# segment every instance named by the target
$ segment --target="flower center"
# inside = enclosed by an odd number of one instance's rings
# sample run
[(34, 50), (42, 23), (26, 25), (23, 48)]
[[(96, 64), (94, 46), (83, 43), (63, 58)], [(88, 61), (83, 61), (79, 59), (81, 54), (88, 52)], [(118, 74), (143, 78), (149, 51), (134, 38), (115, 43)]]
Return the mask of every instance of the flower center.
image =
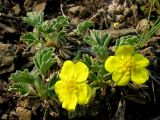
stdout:
[(127, 72), (125, 71), (130, 71), (134, 69), (135, 65), (135, 61), (131, 58), (133, 57), (131, 56), (128, 57), (123, 60), (122, 66), (124, 71)]
[(77, 93), (78, 89), (77, 84), (75, 81), (76, 80), (68, 80), (70, 81), (66, 82), (66, 89), (70, 94), (75, 93)]

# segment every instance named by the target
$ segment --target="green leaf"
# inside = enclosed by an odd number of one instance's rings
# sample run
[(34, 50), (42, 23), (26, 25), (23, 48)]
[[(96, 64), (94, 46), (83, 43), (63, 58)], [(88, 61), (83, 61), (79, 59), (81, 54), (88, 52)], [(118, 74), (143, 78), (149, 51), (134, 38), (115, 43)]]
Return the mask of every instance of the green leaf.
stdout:
[(61, 31), (61, 30), (69, 25), (69, 17), (63, 16), (59, 16), (55, 19), (51, 20), (52, 21), (47, 20), (41, 24), (37, 26), (37, 28), (40, 32), (49, 33), (53, 32), (57, 32)]
[(84, 54), (83, 57), (83, 61), (89, 68), (90, 69), (91, 69), (92, 61), (93, 63), (93, 58), (87, 54)]
[(22, 83), (14, 83), (10, 86), (9, 87), (9, 91), (18, 92), (20, 92), (20, 94), (25, 95), (26, 95), (31, 92), (30, 91), (28, 84)]
[(106, 32), (103, 36), (101, 42), (102, 40), (102, 46), (105, 47), (108, 45), (111, 39), (111, 36), (107, 33)]
[(54, 26), (52, 27), (58, 31), (65, 27), (67, 27), (69, 24), (69, 17), (65, 16), (58, 16), (57, 18), (53, 20), (53, 24)]
[(97, 75), (92, 71), (90, 71), (89, 78), (89, 79), (93, 81), (97, 81)]
[(66, 32), (64, 31), (59, 31), (61, 32), (57, 33), (56, 40), (56, 44), (61, 45), (62, 44), (63, 45), (66, 41)]
[(51, 76), (51, 78), (49, 80), (48, 88), (51, 88), (54, 89), (52, 88), (54, 84), (58, 81), (58, 77), (55, 75)]
[(29, 83), (30, 84), (34, 82), (34, 76), (26, 69), (23, 71), (21, 71), (17, 70), (14, 74), (13, 72), (9, 78), (10, 80), (14, 80), (16, 82)]
[[(98, 43), (96, 44), (101, 46), (101, 32), (95, 31), (91, 31), (91, 36), (94, 38), (96, 39), (94, 40)], [(95, 37), (93, 37), (93, 36), (94, 36)]]
[(39, 12), (27, 12), (27, 17), (25, 17), (23, 18), (24, 22), (25, 22), (33, 26), (34, 27), (38, 26), (36, 25), (41, 25), (43, 21), (44, 17), (44, 13), (42, 12), (37, 13)]
[(108, 52), (104, 47), (100, 46), (96, 46), (93, 48), (94, 54), (95, 52), (97, 56), (98, 56), (102, 59), (106, 59), (108, 55)]
[(56, 61), (53, 57), (52, 55), (54, 50), (53, 48), (46, 48), (48, 49), (44, 49), (40, 51), (35, 55), (34, 60), (35, 65), (37, 70), (39, 71), (42, 76), (45, 76), (50, 68)]
[(102, 80), (104, 75), (106, 74), (106, 69), (105, 71), (104, 65), (99, 65), (99, 69), (98, 74), (97, 76), (98, 80)]
[(130, 45), (135, 47), (139, 44), (140, 40), (140, 38), (138, 36), (134, 35), (126, 35), (128, 36), (123, 36), (120, 38), (116, 39), (116, 45), (117, 47), (123, 45)]
[(38, 43), (39, 41), (39, 37), (37, 32), (30, 32), (26, 34), (23, 34), (20, 39), (28, 44), (34, 43)]
[(98, 46), (102, 46), (104, 49), (109, 43), (111, 38), (109, 34), (107, 33), (103, 33), (100, 31), (99, 31), (94, 30), (90, 31), (90, 36), (86, 37), (85, 41), (91, 46), (93, 47)]
[(47, 92), (48, 90), (44, 83), (42, 81), (42, 79), (41, 81), (38, 77), (36, 80), (35, 78), (35, 84), (34, 82), (36, 90), (37, 91), (40, 98), (45, 99), (46, 99), (47, 95), (48, 96)]
[(85, 21), (79, 24), (78, 25), (76, 30), (74, 31), (78, 34), (81, 34), (91, 27), (94, 26), (92, 22), (90, 21)]
[(41, 24), (37, 26), (36, 25), (36, 29), (40, 32), (48, 33), (55, 32), (56, 31), (56, 27), (55, 29), (53, 22), (48, 20), (47, 20)]

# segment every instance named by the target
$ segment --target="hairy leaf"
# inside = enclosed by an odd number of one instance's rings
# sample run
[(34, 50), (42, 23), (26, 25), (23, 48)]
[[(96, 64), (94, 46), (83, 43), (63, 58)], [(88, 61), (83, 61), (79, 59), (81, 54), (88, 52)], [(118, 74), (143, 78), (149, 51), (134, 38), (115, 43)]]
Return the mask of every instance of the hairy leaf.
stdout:
[(9, 78), (10, 80), (14, 80), (16, 82), (26, 83), (30, 83), (30, 84), (34, 82), (34, 76), (26, 69), (23, 71), (21, 71), (17, 70), (14, 74), (13, 72)]
[(56, 62), (55, 59), (54, 60), (52, 56), (53, 52), (53, 48), (49, 48), (45, 49), (41, 51), (38, 52), (34, 58), (34, 62), (37, 70), (39, 71), (41, 75), (45, 76), (48, 71), (52, 65)]
[(20, 94), (25, 95), (29, 93), (30, 91), (28, 84), (24, 83), (14, 83), (10, 86), (9, 87), (9, 91), (18, 92), (20, 92)]
[(37, 32), (30, 32), (26, 34), (23, 34), (20, 39), (28, 44), (34, 43), (38, 43), (39, 41), (39, 37)]
[(94, 25), (93, 24), (91, 21), (85, 21), (79, 24), (78, 25), (76, 30), (74, 31), (78, 34), (81, 34)]
[(23, 17), (25, 18), (23, 20), (27, 23), (33, 26), (33, 27), (37, 27), (35, 26), (42, 24), (44, 16), (44, 13), (42, 12), (39, 13), (35, 12), (27, 12), (27, 17)]

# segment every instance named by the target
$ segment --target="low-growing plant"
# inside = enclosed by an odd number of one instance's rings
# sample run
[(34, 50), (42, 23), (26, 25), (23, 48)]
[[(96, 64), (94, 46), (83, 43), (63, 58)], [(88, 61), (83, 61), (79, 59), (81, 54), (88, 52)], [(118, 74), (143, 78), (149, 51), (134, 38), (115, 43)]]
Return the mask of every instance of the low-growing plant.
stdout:
[[(32, 94), (39, 97), (44, 100), (47, 100), (50, 95), (49, 92), (53, 84), (53, 82), (52, 80), (55, 80), (55, 76), (48, 75), (50, 68), (55, 62), (56, 64), (56, 60), (54, 57), (53, 53), (54, 49), (52, 48), (47, 48), (42, 50), (37, 53), (36, 54), (34, 58), (34, 62), (35, 66), (33, 70), (31, 71), (29, 71), (26, 69), (22, 71), (18, 70), (9, 77), (9, 79), (14, 81), (14, 82), (9, 88), (9, 90), (21, 93), (23, 95), (27, 95)], [(49, 78), (49, 80), (47, 83), (46, 79)]]
[[(37, 96), (44, 101), (49, 100), (58, 99), (61, 104), (62, 102), (62, 107), (70, 112), (75, 111), (73, 116), (77, 116), (75, 115), (80, 113), (76, 111), (80, 110), (79, 105), (83, 105), (84, 109), (85, 115), (89, 106), (85, 105), (87, 104), (94, 105), (96, 97), (102, 95), (103, 97), (107, 95), (107, 99), (114, 95), (117, 89), (120, 91), (117, 93), (120, 97), (118, 100), (120, 101), (125, 98), (131, 99), (134, 101), (139, 101), (125, 92), (129, 89), (135, 90), (136, 91), (144, 87), (142, 87), (149, 78), (149, 69), (146, 68), (149, 64), (149, 59), (139, 53), (141, 49), (148, 41), (158, 29), (160, 26), (159, 18), (151, 29), (141, 35), (133, 35), (123, 36), (117, 39), (114, 48), (115, 48), (112, 52), (109, 48), (111, 37), (108, 33), (103, 33), (99, 31), (93, 30), (88, 31), (91, 26), (93, 26), (92, 22), (88, 21), (88, 20), (81, 23), (74, 30), (69, 32), (67, 28), (69, 25), (69, 18), (65, 16), (59, 16), (58, 18), (51, 20), (44, 20), (44, 13), (37, 14), (33, 12), (29, 12), (24, 19), (25, 22), (33, 26), (33, 32), (30, 32), (21, 36), (21, 40), (25, 41), (28, 46), (36, 45), (37, 48), (39, 44), (41, 49), (38, 52), (37, 50), (33, 60), (35, 67), (30, 71), (26, 69), (22, 71), (17, 70), (15, 73), (12, 73), (9, 79), (14, 81), (10, 86), (9, 90), (19, 93), (26, 96), (31, 95)], [(81, 37), (81, 44), (76, 44), (78, 40), (75, 42), (68, 40), (71, 36), (72, 37), (70, 33), (74, 34), (77, 37)], [(75, 48), (77, 48), (74, 55), (67, 49), (64, 50), (63, 46), (66, 48), (72, 46)], [(76, 45), (80, 45), (82, 48), (87, 46), (89, 53), (83, 53)], [(139, 96), (145, 99), (148, 94), (141, 89)], [(69, 55), (67, 56), (73, 55), (72, 57), (61, 58), (56, 54), (63, 54)], [(107, 106), (111, 104), (106, 101)], [(110, 55), (114, 53), (115, 51), (115, 55)], [(145, 93), (143, 96), (141, 92)], [(58, 51), (57, 49), (62, 49)]]
[(107, 33), (103, 33), (99, 31), (93, 30), (91, 32), (90, 30), (90, 35), (87, 36), (83, 39), (87, 42), (86, 43), (90, 45), (91, 47), (92, 52), (96, 54), (96, 58), (97, 57), (102, 60), (106, 59), (108, 57), (108, 53), (107, 48), (106, 50), (108, 44), (109, 44), (111, 38), (109, 34)]
[(21, 40), (26, 42), (26, 43), (30, 45), (31, 44), (36, 44), (41, 43), (41, 46), (52, 46), (56, 47), (62, 45), (66, 42), (66, 28), (69, 24), (69, 18), (65, 16), (60, 16), (55, 19), (51, 20), (44, 20), (44, 13), (42, 12), (38, 13), (32, 12), (28, 12), (27, 15), (27, 17), (24, 17), (23, 21), (33, 26), (34, 27), (33, 32), (31, 32), (24, 34), (21, 36)]

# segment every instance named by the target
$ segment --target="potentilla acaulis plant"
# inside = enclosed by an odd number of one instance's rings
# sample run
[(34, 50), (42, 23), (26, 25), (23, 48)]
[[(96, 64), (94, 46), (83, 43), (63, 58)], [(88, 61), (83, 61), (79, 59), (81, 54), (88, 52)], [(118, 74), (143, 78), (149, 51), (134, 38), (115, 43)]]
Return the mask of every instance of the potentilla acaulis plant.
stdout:
[[(108, 90), (105, 88), (122, 88), (131, 85), (135, 85), (140, 86), (146, 84), (149, 79), (150, 72), (148, 68), (150, 62), (148, 58), (139, 53), (140, 49), (141, 51), (143, 41), (141, 42), (139, 37), (130, 35), (117, 40), (115, 46), (110, 46), (109, 44), (112, 37), (107, 33), (101, 33), (100, 31), (92, 30), (88, 31), (91, 22), (85, 22), (85, 24), (80, 24), (72, 33), (73, 38), (73, 33), (83, 38), (83, 42), (81, 41), (80, 47), (88, 46), (88, 51), (84, 53), (78, 49), (73, 52), (77, 54), (74, 54), (68, 59), (61, 57), (58, 50), (62, 44), (65, 44), (66, 46), (74, 46), (75, 43), (72, 45), (72, 42), (66, 40), (71, 37), (67, 30), (67, 26), (69, 26), (69, 22), (68, 18), (63, 16), (49, 22), (42, 21), (43, 13), (37, 15), (32, 13), (29, 13), (27, 18), (24, 20), (33, 25), (36, 31), (22, 35), (21, 39), (25, 39), (29, 45), (33, 45), (34, 47), (38, 46), (34, 44), (41, 43), (42, 45), (36, 53), (33, 59), (35, 67), (30, 71), (26, 69), (22, 71), (17, 71), (10, 76), (10, 80), (15, 81), (10, 85), (10, 90), (15, 92), (19, 92), (21, 95), (28, 96), (31, 94), (37, 96), (42, 100), (46, 101), (55, 99), (58, 101), (62, 108), (68, 111), (73, 111), (80, 110), (76, 108), (78, 107), (89, 106), (95, 102), (94, 99), (97, 95), (97, 91)], [(46, 43), (48, 39), (53, 41), (55, 45), (51, 46), (47, 46)], [(109, 52), (111, 47), (115, 49)], [(78, 29), (78, 33), (74, 32)], [(58, 37), (57, 34), (61, 34)], [(112, 55), (109, 53), (115, 53)], [(42, 36), (44, 38), (39, 38)]]

